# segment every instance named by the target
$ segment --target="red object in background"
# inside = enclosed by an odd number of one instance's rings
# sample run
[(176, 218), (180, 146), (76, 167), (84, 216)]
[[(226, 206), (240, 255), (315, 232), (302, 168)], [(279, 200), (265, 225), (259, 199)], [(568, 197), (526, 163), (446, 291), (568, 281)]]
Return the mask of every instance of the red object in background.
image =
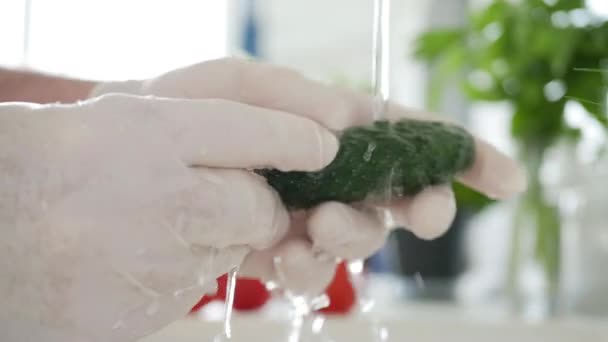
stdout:
[(216, 300), (220, 301), (224, 301), (225, 299), (227, 277), (227, 273), (217, 278), (217, 290), (215, 294), (211, 295), (204, 295), (198, 303), (191, 309), (190, 314), (196, 313), (203, 307), (209, 303)]
[[(330, 300), (329, 306), (320, 310), (322, 312), (328, 314), (346, 314), (353, 308), (356, 300), (356, 293), (349, 276), (346, 263), (342, 262), (337, 266), (335, 275), (326, 292)], [(233, 309), (240, 311), (252, 311), (261, 308), (270, 298), (270, 293), (266, 288), (263, 283), (255, 279), (237, 278), (235, 297)], [(197, 312), (205, 305), (214, 300), (224, 301), (226, 297), (227, 274), (217, 278), (218, 286), (218, 292), (214, 295), (206, 295), (192, 308), (191, 313)]]
[[(256, 279), (244, 278), (237, 278), (233, 309), (240, 311), (249, 311), (259, 309), (270, 299), (270, 293), (262, 282)], [(217, 296), (222, 300), (225, 300), (226, 296), (227, 275), (222, 275), (218, 280), (218, 292)]]
[[(217, 279), (217, 290), (216, 297), (221, 300), (225, 300), (226, 296), (226, 292), (227, 280), (228, 275), (224, 274)], [(238, 279), (237, 278), (237, 283), (238, 283)], [(238, 287), (238, 285), (237, 284), (237, 289)]]
[[(235, 295), (233, 309), (240, 311), (251, 311), (261, 308), (270, 298), (270, 293), (266, 288), (263, 283), (258, 280), (245, 278), (237, 278)], [(218, 290), (215, 295), (206, 295), (192, 308), (191, 313), (197, 312), (205, 305), (215, 300), (225, 301), (226, 295), (227, 275), (225, 274), (217, 279)]]
[(329, 306), (318, 311), (328, 314), (345, 314), (351, 311), (355, 304), (356, 300), (356, 294), (350, 278), (346, 263), (342, 262), (337, 267), (334, 278), (327, 289), (326, 292), (330, 300)]
[(214, 300), (218, 299), (220, 299), (215, 296), (206, 295), (191, 309), (190, 314), (194, 313), (200, 310), (201, 308)]
[(240, 278), (237, 281), (233, 309), (241, 311), (252, 311), (263, 307), (270, 298), (270, 293), (262, 282), (254, 279)]

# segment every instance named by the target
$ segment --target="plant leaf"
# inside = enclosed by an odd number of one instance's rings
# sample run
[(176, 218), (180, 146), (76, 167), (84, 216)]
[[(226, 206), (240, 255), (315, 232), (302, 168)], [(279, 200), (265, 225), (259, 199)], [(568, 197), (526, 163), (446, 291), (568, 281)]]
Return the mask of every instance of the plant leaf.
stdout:
[(456, 44), (461, 43), (465, 33), (464, 29), (458, 28), (454, 29), (446, 29), (430, 31), (423, 34), (418, 37), (415, 42), (414, 52), (414, 56), (422, 60), (433, 61), (452, 49), (457, 48)]

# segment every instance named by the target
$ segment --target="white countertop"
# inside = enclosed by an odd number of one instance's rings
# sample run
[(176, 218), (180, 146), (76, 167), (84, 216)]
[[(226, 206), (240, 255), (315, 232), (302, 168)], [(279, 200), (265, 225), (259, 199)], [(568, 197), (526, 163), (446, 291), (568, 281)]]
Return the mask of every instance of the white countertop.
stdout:
[[(518, 341), (522, 342), (533, 341), (608, 341), (608, 319), (563, 318), (547, 321), (532, 323), (520, 321), (489, 313), (486, 317), (478, 311), (474, 314), (460, 308), (447, 305), (420, 304), (408, 305), (399, 316), (397, 308), (390, 314), (378, 316), (381, 323), (374, 325), (372, 316), (356, 316), (328, 319), (325, 324), (326, 330), (332, 341), (375, 341), (369, 334), (376, 327), (384, 327), (388, 335), (387, 341), (465, 341), (469, 342), (484, 341)], [(264, 313), (237, 315), (233, 321), (234, 341), (268, 341), (289, 342), (284, 337), (289, 325), (283, 320), (275, 319)], [(143, 339), (142, 342), (191, 342), (212, 341), (214, 336), (222, 330), (222, 322), (215, 320), (203, 320), (194, 316), (175, 323), (156, 334)]]

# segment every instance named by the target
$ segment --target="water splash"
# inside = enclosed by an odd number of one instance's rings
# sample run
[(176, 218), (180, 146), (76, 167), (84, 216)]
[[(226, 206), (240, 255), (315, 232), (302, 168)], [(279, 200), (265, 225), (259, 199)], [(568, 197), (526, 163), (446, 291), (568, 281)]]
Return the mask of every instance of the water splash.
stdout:
[(269, 281), (265, 283), (265, 286), (268, 291), (273, 291), (279, 288), (279, 286), (276, 282), (272, 281)]
[[(385, 118), (388, 110), (388, 104), (390, 89), (390, 76), (389, 72), (390, 64), (390, 0), (374, 0), (374, 17), (372, 63), (372, 108), (374, 120), (380, 120)], [(365, 294), (363, 267), (359, 267), (359, 264), (351, 263), (352, 265), (349, 269), (354, 284), (359, 295), (359, 309), (361, 313), (367, 314), (371, 311), (375, 304), (374, 300)], [(373, 341), (383, 342), (387, 340), (388, 336), (388, 329), (376, 319), (372, 318), (374, 326), (373, 337)], [(390, 228), (394, 226), (395, 221), (390, 211), (385, 209), (380, 209), (381, 218), (383, 219), (385, 227)], [(392, 185), (395, 173), (395, 169), (391, 169), (387, 185), (386, 200), (392, 199), (393, 195)], [(364, 156), (364, 160), (369, 161), (376, 146), (369, 146)]]
[[(291, 305), (292, 309), (292, 315), (291, 326), (287, 337), (287, 341), (292, 342), (300, 342), (305, 341), (309, 342), (316, 341), (332, 341), (324, 335), (323, 329), (324, 321), (323, 317), (315, 314), (316, 311), (329, 306), (330, 302), (329, 297), (325, 294), (313, 297), (307, 295), (294, 292), (286, 289), (284, 293)], [(273, 261), (278, 279), (281, 283), (286, 284), (286, 279), (283, 266), (282, 257), (274, 256)]]
[(317, 317), (315, 317), (313, 321), (312, 326), (313, 333), (317, 334), (321, 333), (322, 330), (324, 325), (325, 320), (323, 317), (319, 316)]
[(186, 292), (196, 289), (201, 287), (197, 282), (197, 284), (192, 286), (176, 290), (173, 293), (174, 298), (179, 299), (181, 299)]
[(232, 317), (235, 294), (236, 286), (236, 280), (238, 272), (238, 267), (235, 267), (229, 272), (227, 282), (227, 287), (226, 308), (224, 324), (224, 333), (226, 337), (230, 338), (232, 334), (231, 325), (231, 321)]
[(116, 271), (117, 274), (131, 286), (141, 292), (145, 296), (151, 298), (151, 303), (147, 306), (145, 311), (146, 315), (151, 316), (156, 314), (160, 310), (160, 306), (159, 299), (162, 295), (160, 293), (151, 288), (146, 286), (131, 274), (126, 272)]
[(369, 162), (371, 160), (373, 153), (376, 148), (376, 143), (372, 142), (368, 144), (366, 152), (363, 155), (363, 159), (365, 162)]
[(200, 256), (202, 260), (207, 261), (202, 264), (196, 276), (196, 280), (197, 284), (195, 285), (203, 289), (207, 292), (217, 292), (217, 283), (215, 277), (211, 277), (209, 276), (217, 273), (214, 268), (216, 259), (217, 259), (219, 253), (219, 249), (211, 247), (207, 247), (194, 244), (193, 243), (190, 247), (191, 252), (196, 256)]
[(414, 280), (416, 284), (416, 286), (420, 289), (425, 289), (426, 287), (426, 285), (424, 280), (420, 272), (416, 272), (414, 275)]
[(232, 339), (232, 318), (237, 276), (238, 276), (238, 267), (234, 267), (228, 274), (227, 280), (226, 291), (227, 295), (226, 295), (224, 316), (224, 320), (223, 333), (215, 337), (213, 341), (218, 342), (224, 341)]
[(390, 89), (390, 77), (389, 73), (390, 61), (390, 0), (375, 0), (374, 5), (373, 45), (372, 56), (372, 83), (373, 99), (372, 108), (375, 121), (376, 120), (382, 119), (386, 112)]
[(389, 336), (389, 332), (387, 328), (384, 326), (377, 326), (375, 327), (376, 337), (376, 342), (383, 342), (388, 341)]
[(363, 260), (355, 260), (353, 261), (348, 263), (347, 267), (351, 275), (361, 275), (364, 269), (364, 264)]
[(128, 284), (137, 289), (146, 296), (151, 298), (156, 299), (160, 297), (160, 293), (156, 291), (151, 288), (147, 287), (133, 276), (132, 274), (124, 272), (117, 271), (116, 273), (128, 283)]

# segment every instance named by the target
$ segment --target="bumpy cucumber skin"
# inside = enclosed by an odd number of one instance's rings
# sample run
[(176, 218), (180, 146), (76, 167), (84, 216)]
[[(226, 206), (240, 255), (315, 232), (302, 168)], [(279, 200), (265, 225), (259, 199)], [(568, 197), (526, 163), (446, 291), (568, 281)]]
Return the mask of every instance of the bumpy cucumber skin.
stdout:
[(458, 174), (466, 170), (472, 165), (475, 155), (475, 145), (473, 137), (461, 127), (446, 123), (404, 119), (396, 122), (378, 121), (369, 126), (352, 127), (344, 131), (340, 138), (340, 147), (336, 157), (328, 166), (317, 172), (283, 172), (273, 169), (257, 170), (278, 193), (288, 209), (307, 209), (327, 201), (350, 203), (371, 199), (380, 200), (397, 196), (414, 195), (429, 186), (449, 183)]

